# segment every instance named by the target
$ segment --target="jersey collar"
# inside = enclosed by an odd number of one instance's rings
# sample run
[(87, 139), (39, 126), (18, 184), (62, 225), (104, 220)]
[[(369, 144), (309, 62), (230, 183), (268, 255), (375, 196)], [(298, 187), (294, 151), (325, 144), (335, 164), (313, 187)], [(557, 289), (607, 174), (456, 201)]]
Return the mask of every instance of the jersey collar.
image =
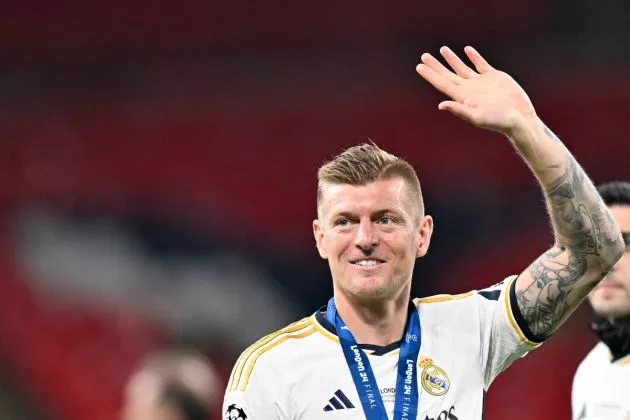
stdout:
[(591, 324), (591, 328), (595, 333), (609, 349), (612, 355), (612, 362), (617, 361), (629, 355), (630, 355), (630, 322), (618, 320), (614, 323), (612, 323), (605, 319), (599, 319)]
[[(371, 355), (376, 356), (380, 356), (388, 354), (393, 351), (399, 349), (402, 340), (399, 340), (384, 346), (371, 344), (359, 344), (359, 347), (366, 351)], [(326, 307), (323, 306), (317, 310), (314, 315), (316, 321), (328, 332), (335, 336), (337, 336), (335, 327), (327, 321), (325, 315)], [(418, 310), (413, 303), (410, 301), (409, 310)]]

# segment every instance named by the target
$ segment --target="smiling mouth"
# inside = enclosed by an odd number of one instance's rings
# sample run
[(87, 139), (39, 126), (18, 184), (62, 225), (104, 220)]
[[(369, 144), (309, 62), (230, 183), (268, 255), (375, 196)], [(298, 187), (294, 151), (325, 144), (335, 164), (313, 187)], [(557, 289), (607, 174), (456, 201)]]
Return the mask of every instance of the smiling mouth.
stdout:
[(374, 267), (384, 263), (384, 261), (379, 259), (360, 259), (362, 260), (351, 261), (351, 264), (361, 267)]

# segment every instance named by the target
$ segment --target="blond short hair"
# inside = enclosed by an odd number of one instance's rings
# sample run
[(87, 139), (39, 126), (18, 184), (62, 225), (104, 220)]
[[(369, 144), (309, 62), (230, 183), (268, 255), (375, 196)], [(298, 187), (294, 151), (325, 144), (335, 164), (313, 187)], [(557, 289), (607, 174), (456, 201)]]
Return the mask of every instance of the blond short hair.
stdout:
[(380, 148), (374, 143), (367, 143), (349, 148), (321, 166), (318, 171), (317, 206), (319, 212), (323, 196), (324, 184), (346, 184), (360, 186), (381, 180), (387, 180), (398, 177), (404, 179), (415, 197), (420, 215), (424, 215), (424, 206), (419, 179), (413, 167), (406, 161)]

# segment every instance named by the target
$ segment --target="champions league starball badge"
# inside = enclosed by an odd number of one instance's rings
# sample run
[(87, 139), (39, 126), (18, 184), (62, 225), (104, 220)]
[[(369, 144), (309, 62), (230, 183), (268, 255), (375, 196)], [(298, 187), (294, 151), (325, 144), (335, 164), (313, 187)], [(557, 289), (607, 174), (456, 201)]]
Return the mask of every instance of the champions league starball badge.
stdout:
[(246, 420), (248, 417), (242, 408), (235, 404), (232, 404), (228, 406), (228, 407), (225, 414), (225, 420)]

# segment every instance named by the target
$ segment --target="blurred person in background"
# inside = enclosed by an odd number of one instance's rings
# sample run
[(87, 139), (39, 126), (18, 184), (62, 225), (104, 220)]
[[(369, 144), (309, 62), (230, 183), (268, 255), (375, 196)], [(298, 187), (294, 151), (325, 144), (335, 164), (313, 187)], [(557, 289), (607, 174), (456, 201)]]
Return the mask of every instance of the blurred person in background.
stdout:
[(600, 318), (590, 326), (601, 341), (597, 344), (580, 364), (574, 378), (572, 393), (573, 420), (616, 419), (630, 418), (630, 182), (617, 181), (599, 185), (598, 191), (621, 230), (625, 243), (625, 254), (589, 295), (589, 301), (595, 313)]
[(429, 54), (423, 54), (417, 73), (450, 99), (439, 104), (439, 109), (446, 110), (480, 128), (497, 131), (508, 137), (540, 182), (547, 204), (555, 235), (555, 244), (518, 276), (512, 276), (490, 288), (455, 296), (445, 295), (409, 300), (414, 262), (427, 253), (433, 229), (432, 216), (425, 215), (420, 185), (415, 170), (405, 161), (370, 144), (350, 148), (319, 169), (317, 219), (312, 222), (319, 255), (328, 261), (333, 281), (334, 297), (313, 315), (265, 337), (244, 351), (233, 369), (225, 395), (223, 410), (225, 418), (288, 419), (392, 419), (482, 419), (484, 394), (496, 376), (517, 359), (543, 342), (560, 326), (623, 254), (623, 240), (618, 228), (588, 177), (563, 144), (539, 119), (527, 95), (510, 76), (493, 68), (470, 46), (464, 51), (477, 70), (471, 68), (446, 46), (440, 50), (453, 72)]
[(173, 350), (148, 355), (133, 374), (128, 382), (125, 392), (125, 399), (122, 414), (122, 420), (208, 420), (216, 409), (218, 386), (217, 375), (214, 369), (202, 355), (192, 351)]

